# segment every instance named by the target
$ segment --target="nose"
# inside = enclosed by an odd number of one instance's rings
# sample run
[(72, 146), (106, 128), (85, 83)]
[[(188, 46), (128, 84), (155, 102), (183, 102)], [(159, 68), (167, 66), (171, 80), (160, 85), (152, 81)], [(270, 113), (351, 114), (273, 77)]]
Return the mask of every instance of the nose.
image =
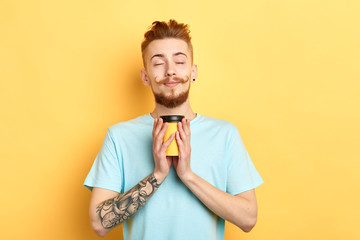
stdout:
[(166, 72), (166, 76), (170, 77), (171, 76), (172, 76), (176, 74), (175, 71), (173, 64), (170, 63), (166, 65), (168, 66)]

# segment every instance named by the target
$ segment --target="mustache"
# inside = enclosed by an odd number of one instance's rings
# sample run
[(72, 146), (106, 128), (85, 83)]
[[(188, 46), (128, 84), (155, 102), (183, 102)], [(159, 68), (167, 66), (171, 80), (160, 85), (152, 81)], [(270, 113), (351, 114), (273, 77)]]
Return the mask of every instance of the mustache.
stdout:
[(181, 83), (185, 83), (190, 80), (188, 79), (191, 77), (187, 76), (183, 78), (179, 77), (167, 77), (157, 82), (159, 84), (163, 84), (169, 82), (171, 80), (173, 80)]

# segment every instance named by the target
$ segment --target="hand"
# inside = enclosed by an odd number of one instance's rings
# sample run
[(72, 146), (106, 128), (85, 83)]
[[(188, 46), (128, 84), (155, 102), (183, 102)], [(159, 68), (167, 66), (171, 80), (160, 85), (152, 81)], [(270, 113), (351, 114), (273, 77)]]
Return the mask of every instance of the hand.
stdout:
[(190, 130), (190, 120), (184, 119), (182, 121), (178, 123), (178, 130), (175, 135), (178, 146), (179, 152), (179, 156), (177, 157), (173, 157), (173, 161), (178, 177), (183, 180), (192, 172), (190, 164), (191, 153), (190, 138), (191, 133)]
[(167, 157), (166, 155), (166, 151), (172, 140), (174, 139), (175, 135), (173, 134), (170, 136), (168, 140), (163, 143), (163, 139), (168, 126), (168, 125), (167, 121), (163, 126), (163, 120), (160, 118), (154, 120), (154, 124), (152, 133), (153, 143), (153, 152), (154, 160), (155, 164), (154, 175), (157, 180), (158, 185), (159, 184), (167, 177), (172, 161), (171, 157)]

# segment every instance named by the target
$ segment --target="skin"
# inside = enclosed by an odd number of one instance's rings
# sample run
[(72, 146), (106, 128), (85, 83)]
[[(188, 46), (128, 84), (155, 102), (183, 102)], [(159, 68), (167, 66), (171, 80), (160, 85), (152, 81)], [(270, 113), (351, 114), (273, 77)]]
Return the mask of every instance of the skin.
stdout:
[[(140, 209), (136, 206), (143, 206), (161, 184), (168, 175), (171, 165), (173, 163), (177, 174), (182, 181), (193, 193), (200, 201), (218, 216), (234, 224), (240, 228), (245, 232), (249, 232), (256, 224), (257, 216), (257, 203), (254, 189), (236, 195), (232, 195), (216, 188), (194, 173), (191, 168), (191, 147), (190, 142), (191, 136), (190, 125), (190, 121), (197, 116), (192, 110), (188, 98), (184, 103), (174, 108), (168, 108), (155, 102), (155, 107), (151, 115), (154, 119), (152, 135), (153, 139), (153, 153), (155, 165), (153, 173), (143, 180), (131, 190), (122, 194), (108, 190), (99, 188), (93, 188), (90, 206), (90, 214), (91, 224), (96, 233), (100, 236), (105, 236), (112, 228), (121, 223), (115, 219), (122, 219), (130, 217), (136, 213)], [(141, 70), (141, 79), (145, 86), (151, 87), (153, 93), (163, 94), (164, 96), (172, 98), (189, 89), (192, 79), (196, 79), (197, 75), (197, 66), (192, 63), (190, 51), (185, 41), (178, 39), (170, 38), (152, 41), (145, 50), (144, 55), (145, 68)], [(168, 125), (166, 122), (164, 125), (160, 115), (185, 115), (183, 121), (178, 123), (178, 131), (174, 134), (163, 144), (163, 138)], [(153, 176), (157, 187), (151, 188), (151, 190), (142, 198), (141, 204), (133, 201), (129, 201), (126, 196), (133, 195), (128, 193), (144, 186), (151, 186), (146, 182)], [(175, 137), (179, 148), (179, 157), (166, 157), (166, 148)], [(167, 85), (167, 82), (176, 82), (174, 78), (188, 79), (188, 80), (177, 84)], [(121, 215), (124, 211), (125, 204), (131, 215), (126, 217)], [(106, 213), (107, 215), (106, 222), (102, 221)], [(122, 206), (120, 210), (114, 206)], [(104, 224), (111, 227), (105, 229)], [(168, 77), (169, 80), (165, 82), (163, 80)], [(109, 213), (112, 208), (113, 212)]]
[[(185, 41), (177, 39), (164, 39), (160, 40), (155, 40), (150, 43), (144, 52), (145, 68), (141, 70), (141, 78), (144, 85), (152, 88), (153, 93), (162, 93), (166, 96), (175, 96), (189, 89), (192, 79), (196, 79), (198, 74), (197, 69), (197, 65), (193, 64), (191, 60), (191, 53)], [(155, 118), (159, 118), (160, 115), (173, 115), (180, 114), (184, 115), (186, 119), (191, 119), (195, 118), (195, 114), (192, 110), (188, 98), (182, 105), (175, 108), (167, 108), (159, 104), (155, 103), (155, 108), (151, 114)], [(184, 79), (190, 79), (185, 83), (178, 84), (176, 87), (168, 87), (163, 84), (159, 84), (160, 81), (167, 77), (178, 77)]]

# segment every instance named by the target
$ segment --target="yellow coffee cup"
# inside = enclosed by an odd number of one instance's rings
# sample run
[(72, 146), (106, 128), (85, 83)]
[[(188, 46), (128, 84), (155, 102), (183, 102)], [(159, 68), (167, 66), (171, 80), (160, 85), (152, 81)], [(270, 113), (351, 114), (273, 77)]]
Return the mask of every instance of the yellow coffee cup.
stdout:
[[(171, 135), (173, 133), (175, 134), (178, 129), (177, 126), (178, 122), (181, 122), (184, 117), (185, 116), (179, 115), (167, 115), (165, 116), (160, 116), (163, 120), (164, 124), (166, 122), (168, 122), (168, 127), (165, 133), (163, 142), (164, 141), (165, 142)], [(178, 146), (175, 138), (174, 138), (168, 147), (166, 151), (166, 156), (178, 156)]]

